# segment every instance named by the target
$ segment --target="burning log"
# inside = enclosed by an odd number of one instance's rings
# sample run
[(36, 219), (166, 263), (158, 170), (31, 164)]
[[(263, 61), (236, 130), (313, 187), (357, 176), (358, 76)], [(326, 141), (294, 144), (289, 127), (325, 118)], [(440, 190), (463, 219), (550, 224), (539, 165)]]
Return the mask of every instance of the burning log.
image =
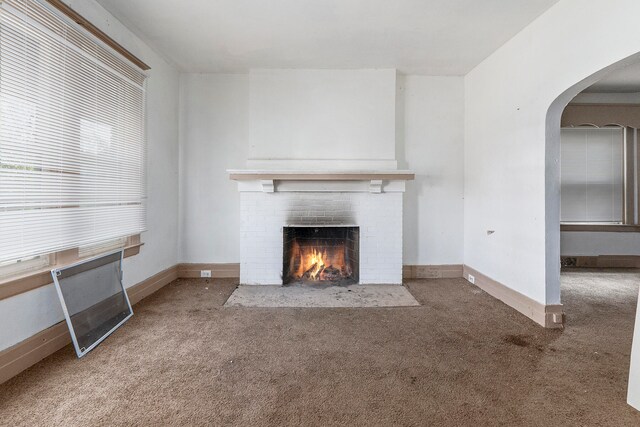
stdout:
[(318, 263), (314, 263), (310, 268), (305, 271), (302, 277), (305, 279), (310, 279), (315, 280), (320, 277), (320, 275), (323, 271), (325, 269), (324, 265), (318, 265)]
[(314, 263), (311, 267), (304, 272), (302, 277), (306, 279), (310, 278), (314, 271), (315, 271), (317, 264), (318, 263)]
[(330, 266), (325, 268), (323, 272), (323, 280), (327, 280), (332, 281), (341, 279), (343, 275), (342, 276), (341, 270), (330, 265)]

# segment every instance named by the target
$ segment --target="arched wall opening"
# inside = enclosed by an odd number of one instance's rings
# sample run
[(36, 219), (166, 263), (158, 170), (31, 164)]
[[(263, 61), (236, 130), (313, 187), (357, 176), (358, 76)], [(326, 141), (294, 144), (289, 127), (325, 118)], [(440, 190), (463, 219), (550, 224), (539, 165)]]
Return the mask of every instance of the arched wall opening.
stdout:
[[(639, 59), (640, 45), (640, 28), (637, 24), (640, 7), (638, 0), (611, 0), (597, 7), (587, 6), (583, 0), (561, 0), (482, 62), (465, 76), (464, 213), (464, 264), (487, 277), (511, 295), (524, 296), (531, 304), (519, 307), (515, 298), (502, 299), (540, 324), (551, 306), (560, 304), (560, 194), (559, 165), (561, 112), (573, 97), (609, 72)], [(640, 368), (640, 354), (637, 363)]]
[[(560, 270), (561, 248), (560, 208), (561, 202), (560, 185), (561, 117), (569, 102), (585, 89), (600, 80), (603, 76), (632, 64), (640, 62), (640, 53), (636, 53), (599, 70), (568, 88), (557, 97), (548, 108), (546, 116), (545, 163), (545, 210), (546, 232), (546, 293), (548, 298), (556, 298), (560, 302), (561, 294), (561, 283)], [(627, 403), (640, 411), (640, 311), (636, 316), (629, 374)]]
[[(464, 219), (464, 265), (544, 307), (560, 304), (559, 158), (560, 116), (563, 108), (575, 95), (610, 71), (637, 60), (640, 49), (640, 29), (635, 18), (640, 11), (640, 5), (637, 1), (617, 0), (607, 3), (607, 8), (585, 8), (583, 2), (576, 0), (561, 0), (465, 76)], [(526, 307), (520, 311), (532, 317)]]
[(507, 294), (526, 300), (528, 304), (520, 304), (513, 298), (503, 298), (510, 305), (539, 323), (549, 327), (546, 315), (560, 305), (560, 256), (559, 147), (561, 111), (574, 96), (609, 72), (639, 59), (640, 45), (640, 27), (636, 23), (640, 8), (640, 3), (635, 0), (612, 0), (604, 7), (586, 7), (582, 0), (561, 0), (472, 70), (465, 77), (464, 212), (464, 265), (490, 279)]
[(596, 71), (588, 77), (581, 80), (565, 90), (552, 102), (547, 111), (546, 118), (545, 161), (545, 214), (546, 234), (545, 238), (546, 260), (546, 294), (548, 299), (561, 301), (560, 272), (560, 259), (561, 255), (560, 242), (560, 152), (561, 117), (564, 110), (571, 100), (584, 90), (598, 81), (606, 75), (629, 65), (640, 61), (640, 52)]

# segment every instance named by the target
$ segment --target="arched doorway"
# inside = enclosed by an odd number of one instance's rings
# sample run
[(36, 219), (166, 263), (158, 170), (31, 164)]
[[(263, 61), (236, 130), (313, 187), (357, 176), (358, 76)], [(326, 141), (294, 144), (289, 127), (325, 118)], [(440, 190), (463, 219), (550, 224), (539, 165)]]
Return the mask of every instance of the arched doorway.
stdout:
[[(627, 328), (627, 336), (632, 334), (636, 302), (638, 273), (624, 274), (610, 270), (606, 272), (600, 271), (596, 274), (580, 273), (561, 273), (560, 262), (577, 267), (626, 267), (637, 268), (640, 257), (640, 228), (639, 178), (640, 152), (638, 145), (638, 129), (640, 125), (640, 60), (636, 54), (599, 71), (575, 84), (556, 98), (547, 111), (546, 130), (546, 234), (547, 295), (558, 299), (563, 285), (572, 301), (585, 301), (589, 304), (611, 311), (613, 316), (622, 314), (620, 328)], [(574, 202), (568, 197), (567, 170), (572, 162), (567, 161), (570, 129), (584, 135), (607, 134), (616, 135), (616, 155), (610, 156), (611, 170), (618, 167), (618, 181), (610, 183), (612, 195), (620, 196), (619, 202), (606, 218), (594, 214), (588, 210), (598, 200), (593, 194), (581, 213), (567, 214)], [(636, 320), (635, 347), (632, 357), (628, 403), (640, 410), (640, 334)], [(624, 75), (627, 69), (636, 70), (629, 79), (617, 79), (618, 86), (627, 84), (627, 88), (611, 86), (609, 91), (584, 91), (599, 85), (603, 87), (602, 80), (617, 81), (611, 76)], [(579, 166), (586, 170), (592, 162), (594, 169), (601, 167), (604, 159), (586, 155)], [(585, 314), (591, 307), (571, 313), (571, 307), (566, 306), (565, 313), (578, 317)], [(636, 233), (632, 240), (619, 238), (624, 231)], [(585, 175), (585, 189), (597, 177)], [(590, 197), (587, 189), (580, 197), (586, 200)], [(588, 294), (581, 299), (575, 297), (575, 292)], [(620, 247), (623, 241), (631, 242), (629, 248)], [(637, 93), (638, 99), (632, 98), (631, 93)]]
[(546, 234), (546, 288), (547, 300), (560, 300), (561, 289), (560, 284), (560, 261), (561, 257), (560, 248), (560, 158), (561, 120), (563, 112), (572, 99), (585, 90), (599, 81), (605, 76), (616, 71), (640, 62), (640, 53), (626, 58), (598, 71), (568, 88), (555, 99), (548, 108), (546, 118), (545, 162), (546, 166), (545, 172), (546, 204), (545, 210)]

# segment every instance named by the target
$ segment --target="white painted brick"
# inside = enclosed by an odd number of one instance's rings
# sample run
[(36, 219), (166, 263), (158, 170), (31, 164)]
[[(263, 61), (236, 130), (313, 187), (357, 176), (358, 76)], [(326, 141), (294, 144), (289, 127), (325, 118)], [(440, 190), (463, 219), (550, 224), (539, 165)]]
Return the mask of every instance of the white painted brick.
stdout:
[(282, 226), (297, 224), (315, 224), (358, 225), (360, 229), (360, 283), (401, 283), (402, 277), (402, 193), (371, 194), (367, 193), (275, 193), (241, 192), (241, 228), (240, 232), (241, 246), (241, 283), (252, 284), (280, 284), (282, 271)]

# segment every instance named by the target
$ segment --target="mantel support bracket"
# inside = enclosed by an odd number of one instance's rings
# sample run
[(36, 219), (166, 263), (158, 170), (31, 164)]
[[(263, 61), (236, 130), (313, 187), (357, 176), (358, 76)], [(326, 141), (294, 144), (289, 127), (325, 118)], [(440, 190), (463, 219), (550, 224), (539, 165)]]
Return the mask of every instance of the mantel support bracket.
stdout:
[(382, 193), (382, 180), (372, 180), (370, 181), (369, 192), (372, 193)]
[(262, 187), (262, 191), (265, 193), (273, 193), (274, 191), (274, 180), (260, 180), (260, 183)]

